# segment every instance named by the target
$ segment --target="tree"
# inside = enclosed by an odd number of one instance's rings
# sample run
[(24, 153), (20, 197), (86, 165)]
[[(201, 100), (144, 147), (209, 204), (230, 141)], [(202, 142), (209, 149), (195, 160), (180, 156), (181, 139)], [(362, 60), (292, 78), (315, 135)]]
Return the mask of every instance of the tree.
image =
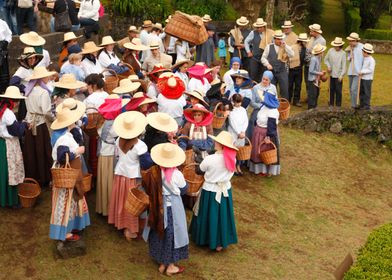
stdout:
[(275, 5), (275, 0), (267, 0), (266, 7), (266, 20), (265, 20), (270, 28), (274, 27), (273, 26), (274, 11)]
[(374, 29), (380, 17), (390, 6), (392, 1), (390, 0), (360, 0), (360, 4), (361, 28), (362, 29), (364, 30), (369, 28)]

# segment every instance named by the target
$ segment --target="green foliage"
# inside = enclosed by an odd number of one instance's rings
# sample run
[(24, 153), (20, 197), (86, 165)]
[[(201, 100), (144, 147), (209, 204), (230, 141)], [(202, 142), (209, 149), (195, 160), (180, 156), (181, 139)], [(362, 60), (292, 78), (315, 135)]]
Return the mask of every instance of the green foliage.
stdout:
[(361, 18), (359, 13), (359, 9), (354, 7), (349, 4), (343, 4), (345, 21), (345, 30), (347, 34), (352, 33), (350, 32), (355, 32), (359, 33), (360, 29), (361, 22)]
[(173, 5), (176, 10), (180, 10), (186, 13), (196, 15), (200, 15), (209, 14), (213, 20), (221, 20), (225, 19), (226, 11), (227, 4), (225, 0), (172, 0)]
[(392, 41), (392, 30), (371, 29), (366, 29), (363, 36), (367, 39), (383, 40), (387, 40)]
[(361, 24), (361, 29), (366, 30), (364, 29), (375, 28), (378, 21), (381, 15), (389, 8), (391, 4), (391, 0), (361, 0), (360, 3), (360, 15), (362, 19)]
[[(388, 14), (385, 14), (381, 15), (378, 22), (376, 26), (376, 29), (390, 29), (391, 27), (392, 20), (392, 16)], [(391, 4), (392, 6), (392, 1)]]
[(316, 22), (319, 22), (320, 17), (323, 10), (323, 1), (321, 0), (308, 0), (308, 17), (307, 19), (309, 24), (312, 24)]
[(360, 250), (357, 261), (353, 267), (347, 272), (344, 279), (347, 280), (376, 279), (392, 279), (392, 222), (391, 224), (387, 224), (377, 229), (370, 234), (366, 243)]

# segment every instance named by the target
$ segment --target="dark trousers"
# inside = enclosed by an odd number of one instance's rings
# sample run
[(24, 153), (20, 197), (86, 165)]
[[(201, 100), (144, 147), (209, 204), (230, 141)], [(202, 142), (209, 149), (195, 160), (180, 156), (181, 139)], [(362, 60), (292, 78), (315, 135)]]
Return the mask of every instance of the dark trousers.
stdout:
[(80, 18), (80, 26), (85, 28), (85, 35), (88, 40), (90, 38), (92, 33), (94, 33), (98, 34), (100, 28), (99, 23), (99, 22), (89, 18)]
[(294, 104), (296, 104), (300, 102), (300, 98), (302, 82), (302, 74), (303, 70), (302, 67), (297, 67), (289, 70), (289, 98), (288, 100)]
[(342, 98), (342, 85), (343, 83), (337, 78), (332, 78), (331, 76), (330, 81), (330, 96), (329, 105), (332, 106), (336, 106), (340, 107), (341, 106)]
[(288, 86), (288, 72), (286, 71), (282, 71), (284, 72), (273, 72), (274, 76), (273, 84), (276, 86), (278, 83), (279, 85), (279, 90), (281, 99), (282, 98), (289, 99)]
[(16, 9), (17, 27), (18, 31), (18, 35), (20, 35), (24, 32), (23, 31), (24, 24), (27, 24), (30, 31), (36, 31), (35, 25), (34, 22), (34, 12), (33, 7), (29, 8), (18, 8)]
[(305, 66), (304, 69), (304, 78), (306, 90), (307, 95), (308, 97), (308, 78), (309, 70), (309, 66)]
[(177, 59), (177, 54), (175, 53), (168, 53), (168, 56), (169, 54), (172, 58), (172, 64), (175, 64)]
[(308, 106), (308, 110), (311, 109), (316, 108), (317, 106), (320, 89), (320, 88), (313, 84), (314, 81), (308, 81), (308, 102), (307, 100)]
[(242, 62), (242, 67), (240, 68), (247, 70), (248, 72), (250, 71), (249, 64), (250, 59), (248, 57), (244, 57), (244, 55), (241, 60)]
[(360, 108), (363, 109), (369, 110), (370, 109), (371, 91), (372, 84), (372, 80), (367, 80), (361, 79), (360, 88)]
[(260, 60), (255, 57), (251, 57), (253, 58), (248, 58), (249, 62), (249, 74), (252, 80), (258, 82), (256, 83), (260, 83), (262, 76), (263, 72), (265, 71), (265, 67), (262, 64)]

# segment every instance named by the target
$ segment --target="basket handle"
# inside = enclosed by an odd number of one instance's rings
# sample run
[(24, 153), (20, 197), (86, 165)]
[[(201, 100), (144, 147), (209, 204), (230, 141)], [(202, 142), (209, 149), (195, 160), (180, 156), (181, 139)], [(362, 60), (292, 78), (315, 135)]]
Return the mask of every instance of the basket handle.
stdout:
[(69, 155), (70, 154), (66, 153), (66, 159), (65, 168), (71, 168), (69, 159)]
[(130, 64), (123, 61), (121, 63), (127, 67), (128, 67), (130, 71), (134, 72), (134, 70), (132, 66)]
[(252, 148), (252, 144), (250, 140), (246, 135), (245, 138), (248, 142), (250, 147)]
[(94, 111), (99, 112), (97, 108), (93, 107), (88, 107), (87, 106), (86, 111), (89, 110), (96, 110)]
[(180, 11), (177, 11), (174, 13), (179, 14), (187, 18), (191, 23), (200, 27), (199, 22), (198, 24), (198, 19), (194, 16), (189, 15)]
[(114, 70), (106, 68), (100, 73), (103, 74), (106, 72), (109, 72), (110, 73), (116, 77), (118, 80), (118, 75), (117, 74)]
[(39, 184), (35, 179), (31, 178), (25, 178), (23, 182), (31, 182), (37, 184), (39, 187)]
[(177, 137), (177, 141), (181, 139), (185, 139), (190, 140), (190, 138), (188, 136), (184, 135)]
[[(263, 144), (267, 144), (264, 140), (260, 143), (258, 150), (258, 153), (260, 153), (260, 149)], [(272, 141), (269, 142), (271, 143), (267, 143), (270, 144), (272, 144), (275, 150), (277, 149), (275, 143)]]
[(222, 102), (218, 102), (215, 106), (214, 110), (213, 111), (214, 115), (215, 115), (218, 108), (218, 106), (223, 105), (223, 103)]

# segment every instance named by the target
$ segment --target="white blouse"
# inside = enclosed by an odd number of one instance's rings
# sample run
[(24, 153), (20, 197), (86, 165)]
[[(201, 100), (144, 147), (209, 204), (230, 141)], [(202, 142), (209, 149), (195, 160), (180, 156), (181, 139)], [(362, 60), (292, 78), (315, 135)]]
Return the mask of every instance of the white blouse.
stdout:
[(32, 123), (34, 119), (36, 126), (45, 123), (45, 116), (50, 116), (52, 107), (51, 102), (51, 98), (49, 92), (44, 89), (40, 86), (35, 86), (27, 98), (25, 102), (26, 102), (27, 113), (26, 118), (27, 122)]
[[(89, 108), (93, 108), (98, 109), (105, 101), (105, 99), (110, 95), (104, 91), (96, 91), (91, 94), (83, 101), (86, 106), (87, 109)], [(93, 113), (97, 111), (93, 110), (88, 110), (85, 112), (88, 113)]]
[(99, 74), (103, 71), (103, 69), (99, 61), (97, 59), (95, 64), (91, 61), (88, 59), (86, 58), (82, 60), (81, 65), (82, 69), (84, 72), (86, 77), (89, 75), (94, 73)]
[(43, 52), (43, 59), (34, 67), (42, 66), (47, 67), (49, 66), (51, 62), (50, 57), (50, 55), (48, 51), (44, 49)]
[(193, 78), (191, 78), (188, 84), (188, 90), (191, 92), (195, 90), (202, 90), (203, 92), (203, 96), (205, 96), (206, 92), (212, 87), (206, 78), (204, 78), (204, 86), (203, 84), (200, 80)]
[(130, 150), (125, 154), (119, 147), (119, 137), (116, 141), (116, 147), (119, 155), (119, 159), (115, 168), (115, 174), (123, 176), (129, 178), (141, 178), (140, 166), (139, 157), (148, 151), (147, 145), (142, 141), (139, 138), (138, 141), (131, 150)]
[(275, 118), (276, 120), (276, 124), (278, 124), (279, 120), (279, 111), (276, 109), (271, 109), (265, 106), (262, 106), (257, 115), (257, 119), (256, 121), (258, 126), (263, 128), (267, 128), (268, 118)]
[(106, 53), (105, 51), (102, 51), (99, 56), (98, 59), (102, 67), (107, 68), (110, 64), (118, 65), (119, 62), (120, 64), (120, 60), (114, 52), (110, 52)]
[(246, 109), (241, 106), (239, 107), (234, 107), (232, 111), (230, 113), (228, 118), (229, 122), (228, 131), (232, 136), (234, 140), (234, 144), (237, 146), (243, 146), (244, 144), (244, 139), (239, 139), (238, 136), (241, 132), (246, 132), (248, 125), (248, 115)]
[[(105, 142), (100, 139), (101, 143), (100, 156), (113, 156), (115, 153), (115, 144), (117, 136), (117, 135), (114, 130), (113, 126), (111, 126)], [(98, 129), (98, 133), (101, 138), (102, 132), (102, 130), (103, 126)]]
[(174, 118), (178, 118), (183, 116), (183, 108), (186, 104), (186, 100), (183, 94), (180, 98), (176, 99), (169, 99), (164, 96), (161, 94), (159, 94), (157, 100), (158, 108), (158, 112), (162, 112), (168, 114)]
[(230, 69), (224, 74), (223, 79), (223, 80), (225, 84), (227, 89), (231, 88), (234, 84), (234, 82), (231, 76), (233, 74), (239, 71), (239, 70), (236, 71), (232, 69)]
[(158, 96), (159, 93), (157, 89), (156, 85), (151, 82), (148, 87), (147, 92), (147, 96), (152, 99), (156, 100)]
[(11, 125), (17, 120), (15, 115), (10, 109), (6, 108), (0, 121), (0, 138), (13, 138), (13, 136), (8, 133), (7, 126), (9, 126)]
[(234, 173), (235, 172), (230, 172), (226, 167), (225, 165), (223, 153), (217, 153), (210, 155), (206, 156), (202, 162), (200, 164), (200, 170), (204, 172), (205, 172), (204, 177), (205, 181), (211, 183), (225, 182), (230, 181)]
[[(162, 193), (165, 197), (165, 195), (169, 195), (172, 193), (176, 195), (180, 195), (181, 191), (180, 189), (185, 187), (186, 183), (185, 179), (182, 173), (177, 169), (173, 172), (170, 184), (166, 179), (163, 171), (161, 171), (162, 181), (165, 186), (162, 190)], [(167, 200), (167, 206), (171, 206), (171, 202)]]
[(14, 72), (14, 76), (21, 78), (21, 84), (25, 86), (28, 84), (27, 78), (31, 76), (33, 73), (33, 69), (27, 69), (23, 67), (19, 67), (15, 73)]
[[(73, 137), (73, 136), (68, 130), (65, 134), (59, 137), (54, 146), (52, 152), (52, 157), (54, 161), (57, 161), (57, 150), (59, 146), (65, 146), (69, 147), (70, 152), (76, 154), (76, 152), (79, 146), (78, 144)], [(79, 155), (76, 156), (79, 157)]]

